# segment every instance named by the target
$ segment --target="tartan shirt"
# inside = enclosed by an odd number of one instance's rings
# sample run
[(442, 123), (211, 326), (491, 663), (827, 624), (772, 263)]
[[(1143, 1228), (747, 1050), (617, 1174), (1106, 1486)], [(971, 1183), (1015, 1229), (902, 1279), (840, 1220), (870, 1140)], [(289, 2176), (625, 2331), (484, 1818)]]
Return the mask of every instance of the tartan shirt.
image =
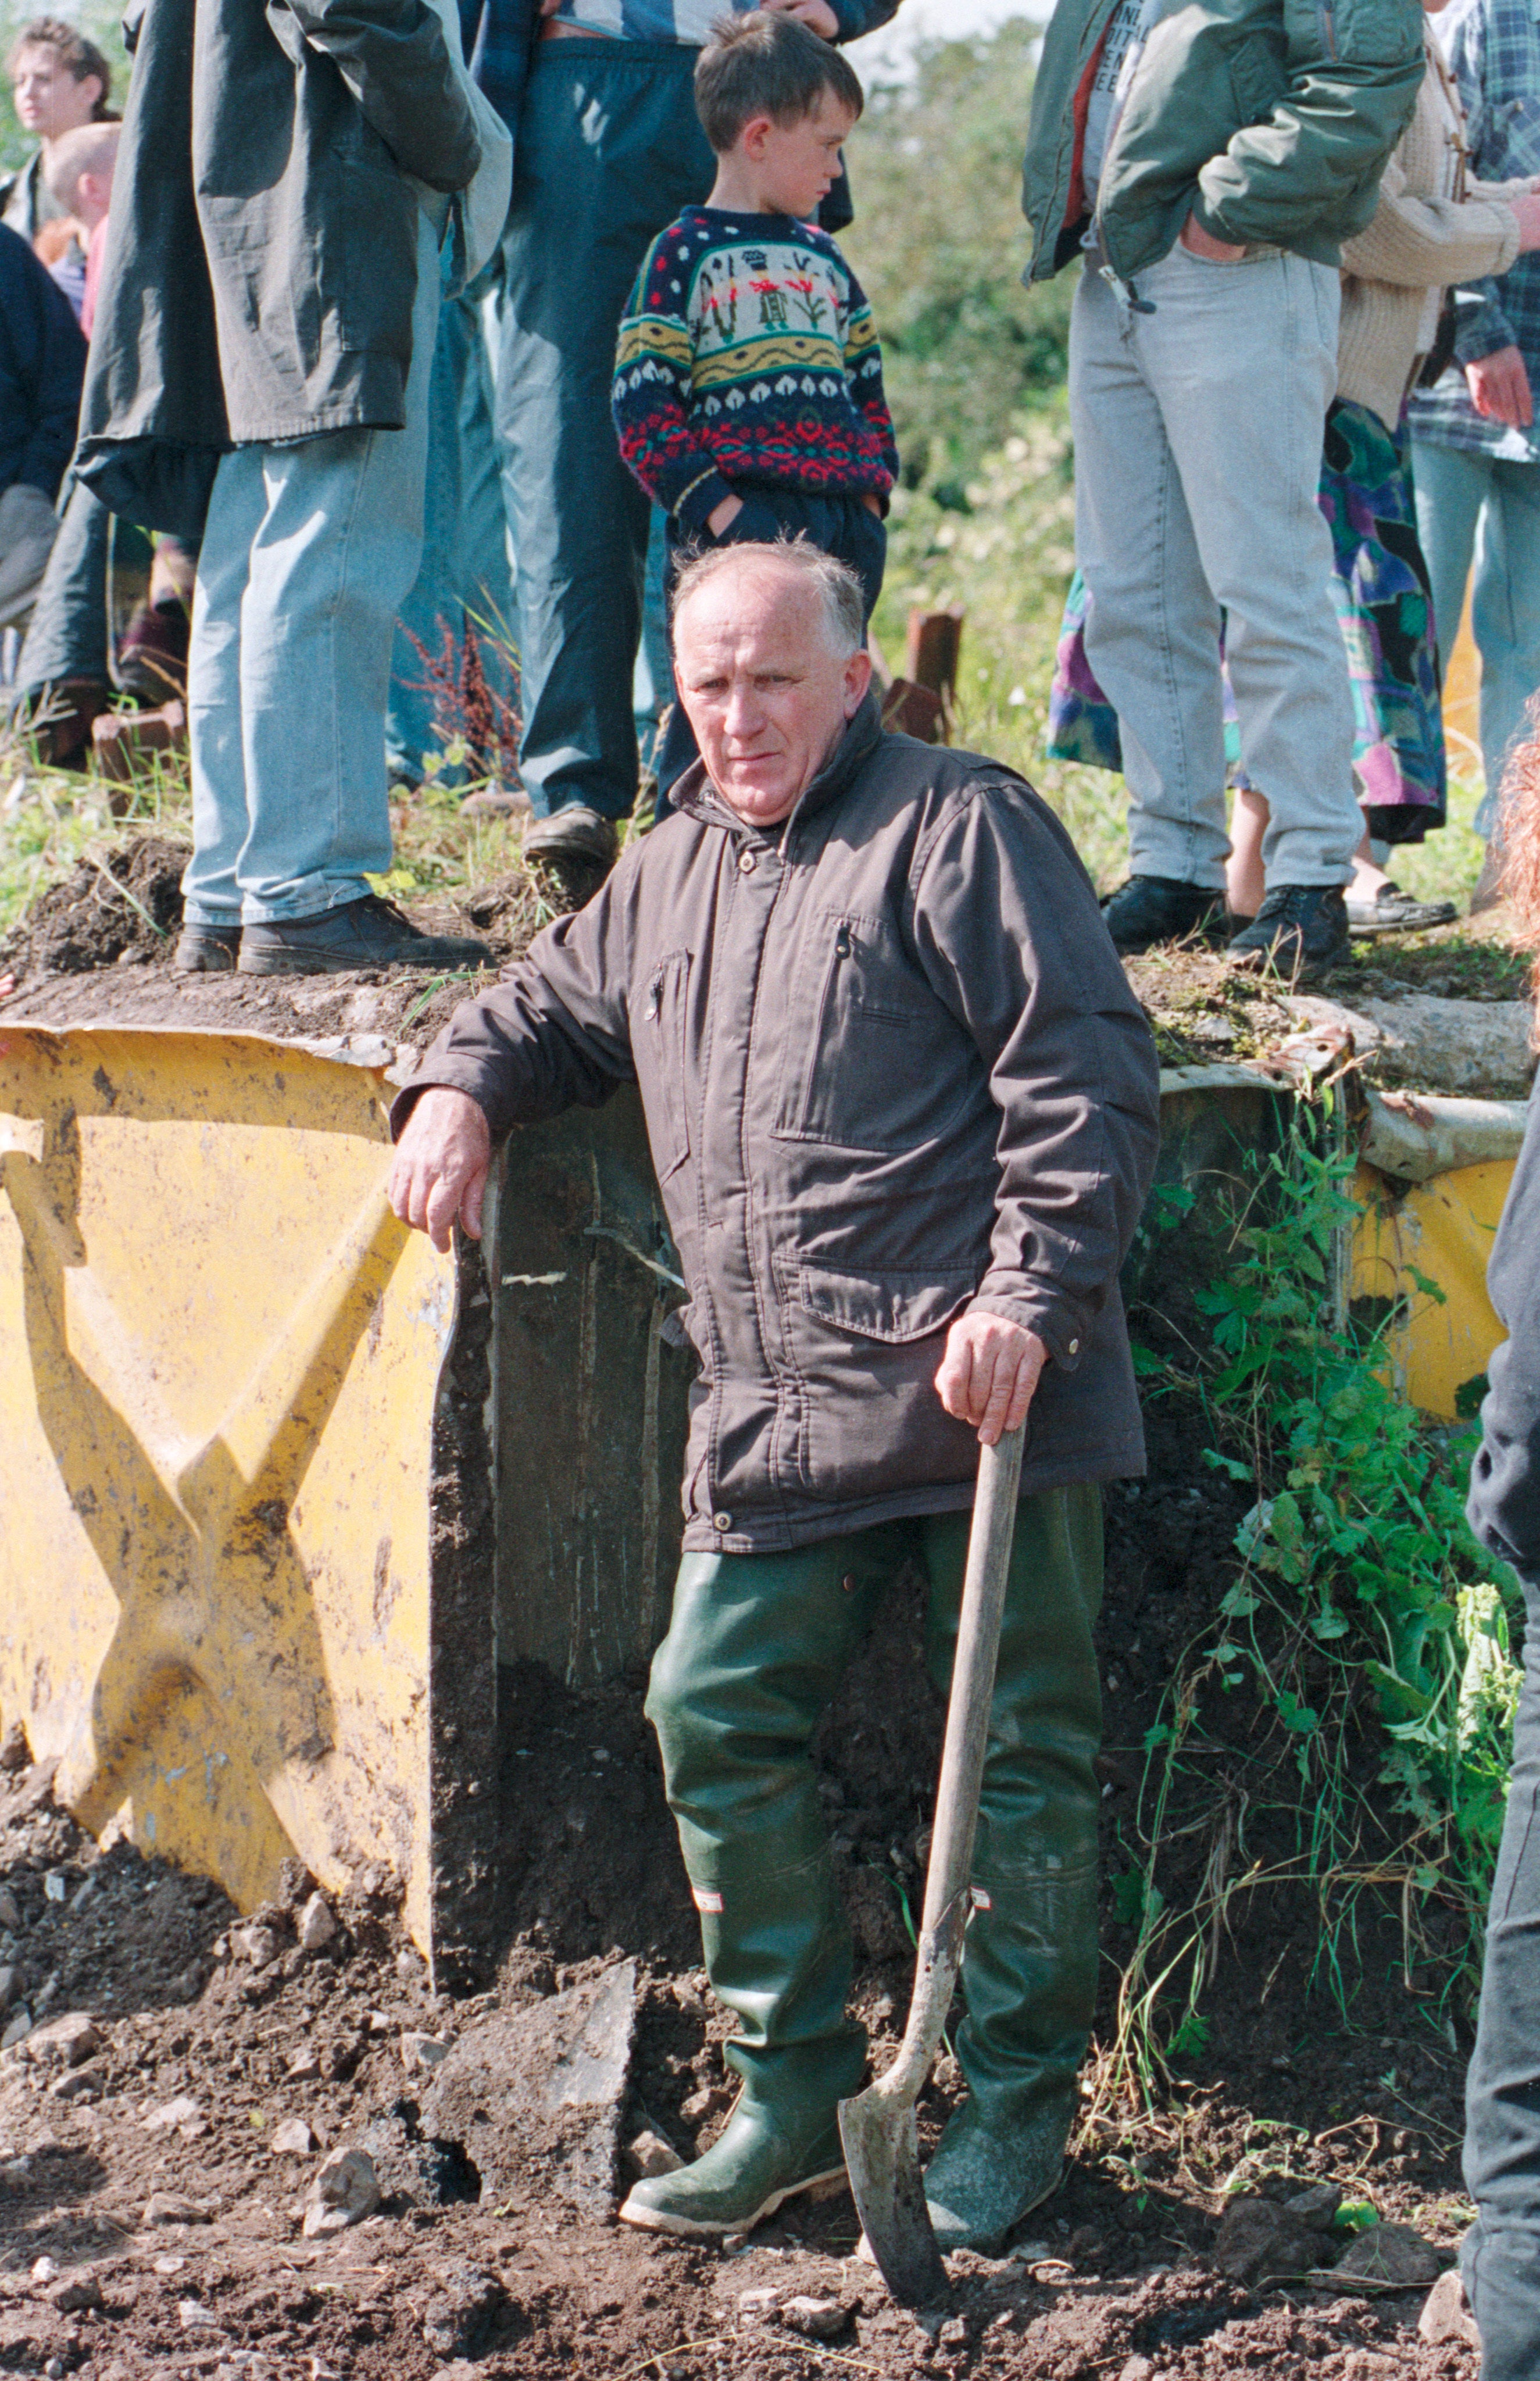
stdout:
[[(720, 15), (746, 13), (758, 0), (562, 0), (555, 12), (556, 18), (613, 38), (642, 43), (703, 46), (709, 39), (713, 21)], [(515, 113), (524, 86), (538, 16), (538, 0), (460, 0), (466, 50), (478, 81), (507, 116)], [(838, 42), (850, 41), (886, 23), (896, 13), (900, 0), (828, 0), (838, 21)]]
[[(1540, 174), (1540, 0), (1452, 0), (1446, 12), (1431, 18), (1430, 29), (1448, 59), (1467, 116), (1467, 155), (1473, 178), (1490, 185)], [(1461, 367), (1511, 345), (1520, 349), (1540, 406), (1540, 250), (1520, 256), (1505, 275), (1455, 288), (1455, 361), (1431, 389), (1413, 391), (1409, 420), (1416, 437), (1428, 443), (1526, 462), (1540, 462), (1540, 420), (1524, 431), (1477, 415)]]

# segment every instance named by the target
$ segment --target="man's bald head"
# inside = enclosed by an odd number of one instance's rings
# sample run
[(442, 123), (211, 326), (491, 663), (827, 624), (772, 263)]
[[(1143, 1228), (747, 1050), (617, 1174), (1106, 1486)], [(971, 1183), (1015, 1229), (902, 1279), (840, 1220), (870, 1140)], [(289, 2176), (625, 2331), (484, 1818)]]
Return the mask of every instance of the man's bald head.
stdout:
[(684, 567), (676, 583), (673, 610), (675, 665), (679, 693), (714, 784), (729, 806), (748, 823), (768, 826), (784, 818), (832, 753), (870, 684), (860, 583), (845, 565), (801, 541), (720, 546)]
[(725, 577), (733, 580), (745, 570), (774, 573), (801, 604), (815, 604), (821, 611), (831, 652), (842, 660), (864, 645), (864, 605), (860, 580), (847, 565), (799, 537), (770, 543), (741, 543), (713, 547), (685, 563), (676, 575), (672, 609), (676, 629), (680, 611), (696, 594)]

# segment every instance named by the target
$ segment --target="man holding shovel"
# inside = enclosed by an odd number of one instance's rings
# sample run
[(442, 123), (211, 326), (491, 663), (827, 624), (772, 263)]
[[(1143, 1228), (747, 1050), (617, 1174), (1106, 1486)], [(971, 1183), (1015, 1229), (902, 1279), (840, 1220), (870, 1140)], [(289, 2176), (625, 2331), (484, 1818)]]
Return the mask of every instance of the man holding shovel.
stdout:
[(860, 2087), (867, 2045), (845, 2009), (852, 1958), (807, 1750), (845, 1662), (901, 1563), (917, 1558), (930, 1579), (929, 1663), (943, 1686), (950, 1667), (979, 1445), (1029, 1422), (983, 1786), (958, 2055), (971, 2091), (930, 2165), (925, 2190), (941, 2247), (992, 2246), (1058, 2182), (1095, 1992), (1098, 1691), (1091, 1633), (1101, 1586), (1100, 1481), (1143, 1470), (1142, 1434), (1117, 1276), (1147, 1190), (1158, 1137), (1155, 1051), (1068, 836), (1031, 789), (1001, 764), (884, 734), (870, 693), (859, 583), (841, 564), (803, 545), (715, 548), (681, 572), (675, 600), (676, 675), (703, 759), (675, 788), (678, 814), (630, 848), (588, 908), (554, 924), (500, 984), (460, 1008), (396, 1105), (395, 1209), (446, 1247), (453, 1222), (477, 1235), (494, 1135), (636, 1081), (689, 1300), (681, 1317), (700, 1360), (684, 1486), (684, 1557), (648, 1697), (715, 1992), (740, 2021), (726, 2054), (743, 2087), (724, 2134), (695, 2164), (632, 2189), (623, 2220), (680, 2235), (744, 2229), (795, 2192), (843, 2170), (836, 2104)]

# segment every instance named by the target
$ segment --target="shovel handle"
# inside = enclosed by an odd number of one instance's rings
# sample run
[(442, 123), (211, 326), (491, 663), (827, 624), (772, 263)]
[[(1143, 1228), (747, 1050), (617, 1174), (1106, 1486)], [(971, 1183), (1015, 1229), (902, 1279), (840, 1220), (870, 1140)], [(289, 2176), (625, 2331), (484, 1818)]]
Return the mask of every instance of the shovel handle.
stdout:
[(982, 1448), (967, 1558), (912, 1998), (903, 2045), (879, 2085), (885, 2095), (913, 2100), (924, 2082), (950, 2006), (968, 1911), (967, 1901), (1024, 1445), (1023, 1427)]

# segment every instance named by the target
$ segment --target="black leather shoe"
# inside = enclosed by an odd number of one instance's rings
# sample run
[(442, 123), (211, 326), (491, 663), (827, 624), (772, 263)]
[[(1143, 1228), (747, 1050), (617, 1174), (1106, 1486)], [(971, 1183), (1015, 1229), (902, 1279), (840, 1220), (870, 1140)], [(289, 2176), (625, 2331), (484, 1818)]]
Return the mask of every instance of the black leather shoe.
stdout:
[(238, 971), (259, 975), (334, 973), (403, 966), (453, 972), (493, 964), (491, 949), (476, 939), (425, 934), (392, 903), (374, 894), (306, 918), (244, 925), (238, 959)]
[(1350, 955), (1350, 927), (1342, 887), (1327, 885), (1282, 885), (1267, 893), (1255, 918), (1230, 941), (1228, 954), (1235, 963), (1256, 970), (1268, 969), (1294, 984), (1315, 981)]
[(614, 863), (618, 845), (615, 823), (586, 805), (570, 802), (534, 823), (523, 836), (522, 849), (527, 859), (586, 863), (605, 870)]
[(174, 972), (226, 972), (236, 971), (241, 947), (242, 927), (238, 922), (226, 925), (190, 922), (184, 924), (172, 961)]
[(1224, 893), (1177, 880), (1134, 874), (1102, 902), (1103, 914), (1115, 946), (1124, 956), (1136, 956), (1159, 944), (1196, 936), (1204, 943), (1222, 944), (1228, 933)]

